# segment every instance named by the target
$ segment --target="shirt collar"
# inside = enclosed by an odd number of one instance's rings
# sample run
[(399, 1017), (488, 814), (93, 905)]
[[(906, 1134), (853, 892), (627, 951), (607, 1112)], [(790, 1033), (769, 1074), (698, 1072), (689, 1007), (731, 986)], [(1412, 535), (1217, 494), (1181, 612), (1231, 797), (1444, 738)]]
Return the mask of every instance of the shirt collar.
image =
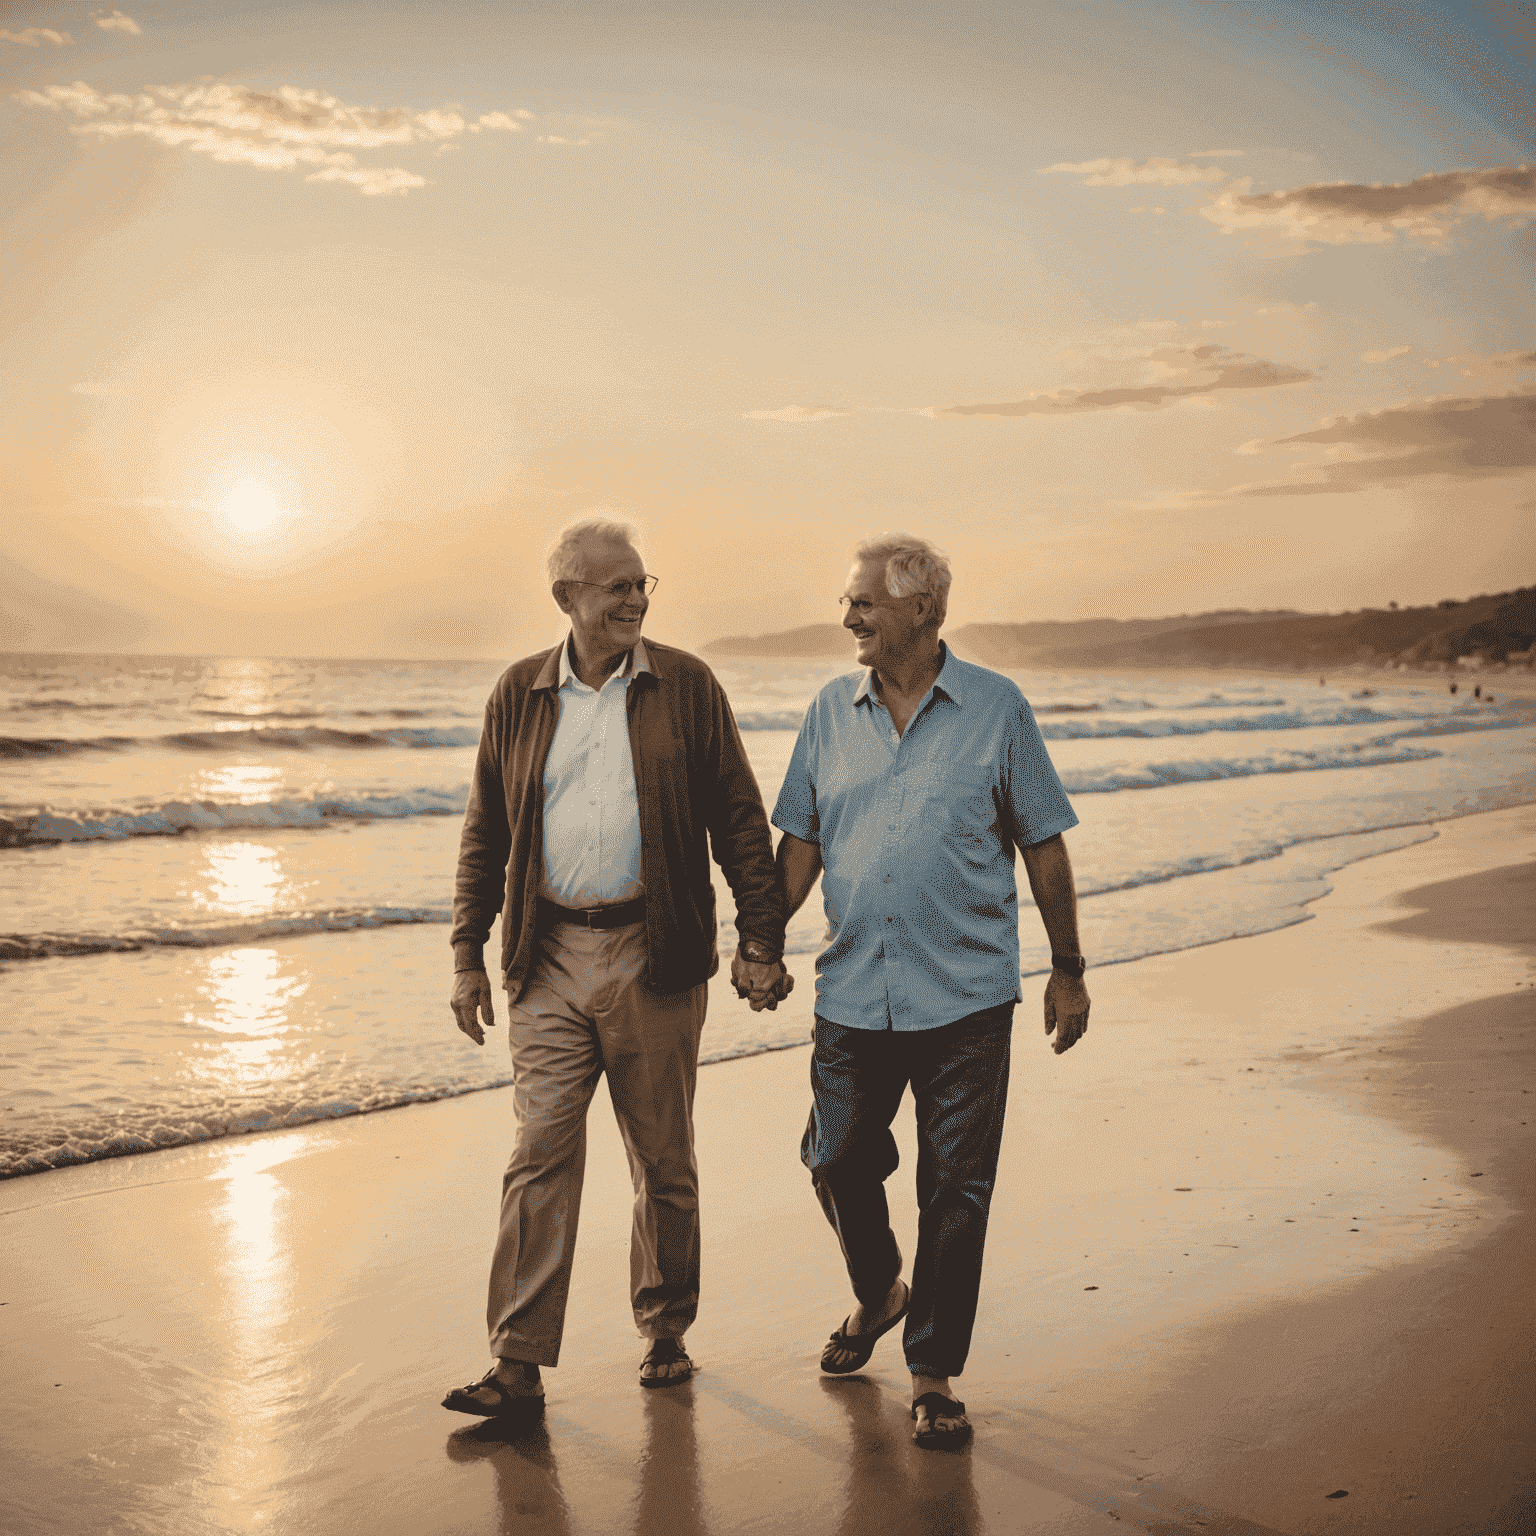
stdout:
[[(653, 672), (643, 638), (640, 638), (627, 654), (623, 667), (615, 674), (627, 681), (641, 673)], [(572, 637), (569, 633), (558, 652), (558, 669), (554, 684), (556, 691), (563, 688), (573, 679), (579, 681), (570, 660)]]
[[(940, 644), (943, 655), (939, 672), (931, 686), (931, 691), (942, 694), (958, 705), (963, 704), (963, 686), (957, 665), (951, 665), (951, 654), (942, 639)], [(867, 701), (872, 705), (879, 702), (879, 694), (875, 687), (875, 673), (873, 668), (866, 668), (861, 682), (856, 689), (853, 699), (855, 706)]]

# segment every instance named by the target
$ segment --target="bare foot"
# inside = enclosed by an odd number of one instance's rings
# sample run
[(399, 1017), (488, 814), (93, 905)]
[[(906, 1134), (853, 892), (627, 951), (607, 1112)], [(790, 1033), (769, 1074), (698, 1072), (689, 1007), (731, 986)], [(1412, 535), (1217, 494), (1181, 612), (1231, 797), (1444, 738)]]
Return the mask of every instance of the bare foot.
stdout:
[[(857, 1301), (843, 1329), (845, 1337), (857, 1337), (873, 1331), (896, 1315), (907, 1303), (908, 1289), (898, 1276), (879, 1307), (868, 1307)], [(858, 1359), (858, 1352), (829, 1346), (823, 1357), (824, 1366), (840, 1367)]]
[[(663, 1380), (677, 1378), (685, 1378), (691, 1374), (693, 1367), (684, 1350), (683, 1341), (679, 1339), (666, 1341), (653, 1341), (652, 1350), (647, 1352), (647, 1358), (642, 1361), (640, 1375), (642, 1380)], [(676, 1358), (667, 1358), (665, 1351), (661, 1352), (661, 1357), (656, 1359), (649, 1358), (657, 1344), (675, 1343), (679, 1352)]]
[(507, 1359), (498, 1359), (495, 1366), (495, 1378), (504, 1388), (509, 1396), (544, 1396), (539, 1365)]
[[(939, 1411), (930, 1419), (928, 1406), (917, 1407), (913, 1435), (923, 1435), (933, 1432), (958, 1435), (962, 1431), (970, 1428), (969, 1420), (962, 1411), (950, 1415)], [(936, 1392), (952, 1401), (958, 1401), (950, 1388), (948, 1378), (928, 1375), (914, 1372), (912, 1378), (914, 1402), (928, 1393)]]

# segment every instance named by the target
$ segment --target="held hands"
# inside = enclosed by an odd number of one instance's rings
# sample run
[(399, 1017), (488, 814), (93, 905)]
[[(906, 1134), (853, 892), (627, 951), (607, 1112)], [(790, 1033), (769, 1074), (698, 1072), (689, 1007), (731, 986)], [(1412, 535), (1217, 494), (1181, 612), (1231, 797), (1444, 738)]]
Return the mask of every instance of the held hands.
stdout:
[(789, 995), (794, 985), (794, 978), (785, 968), (781, 960), (768, 963), (759, 963), (746, 960), (738, 950), (732, 961), (731, 979), (738, 996), (747, 999), (752, 1011), (775, 1010), (778, 1003)]
[(451, 1001), (451, 1005), (458, 1027), (478, 1045), (484, 1045), (484, 1036), (480, 1021), (482, 1017), (486, 1028), (495, 1025), (490, 977), (483, 971), (463, 971), (455, 975)]
[(1054, 1052), (1059, 1055), (1072, 1047), (1086, 1033), (1090, 1008), (1090, 1000), (1084, 981), (1052, 970), (1044, 994), (1044, 1026), (1046, 1035), (1055, 1034)]

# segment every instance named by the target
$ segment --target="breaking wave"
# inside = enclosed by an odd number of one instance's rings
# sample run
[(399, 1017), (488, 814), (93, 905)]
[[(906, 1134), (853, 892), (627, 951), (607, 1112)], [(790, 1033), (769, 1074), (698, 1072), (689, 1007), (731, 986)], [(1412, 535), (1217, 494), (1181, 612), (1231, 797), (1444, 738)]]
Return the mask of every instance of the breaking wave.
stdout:
[(421, 789), (394, 795), (317, 793), (311, 796), (242, 803), (203, 801), (170, 801), (154, 809), (134, 811), (111, 810), (67, 812), (41, 810), (31, 814), (0, 817), (0, 848), (63, 842), (116, 842), (130, 837), (175, 835), (186, 832), (237, 829), (318, 828), (330, 821), (397, 819), (422, 815), (462, 815), (467, 799), (467, 786), (450, 789)]
[(244, 945), (279, 938), (300, 937), (316, 933), (349, 932), (407, 924), (451, 922), (450, 908), (381, 906), (316, 912), (271, 913), (258, 917), (197, 926), (144, 927), (117, 934), (0, 934), (0, 962), (140, 951), (154, 947), (203, 948)]

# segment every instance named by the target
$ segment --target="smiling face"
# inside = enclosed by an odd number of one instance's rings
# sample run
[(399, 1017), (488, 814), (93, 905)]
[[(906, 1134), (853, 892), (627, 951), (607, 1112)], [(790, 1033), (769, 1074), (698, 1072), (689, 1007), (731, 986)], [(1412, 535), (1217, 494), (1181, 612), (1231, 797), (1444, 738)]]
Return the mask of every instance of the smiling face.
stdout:
[(922, 621), (930, 615), (932, 599), (923, 593), (899, 598), (891, 595), (886, 585), (885, 561), (860, 561), (851, 568), (843, 593), (846, 609), (842, 624), (855, 636), (857, 661), (878, 671), (884, 666), (900, 665), (919, 649)]
[[(634, 584), (647, 573), (639, 553), (628, 543), (603, 542), (585, 550), (575, 579), (556, 581), (551, 588), (556, 602), (571, 621), (578, 655), (604, 660), (616, 657), (637, 641), (650, 602)], [(609, 589), (623, 580), (632, 584), (623, 596), (617, 596)]]

